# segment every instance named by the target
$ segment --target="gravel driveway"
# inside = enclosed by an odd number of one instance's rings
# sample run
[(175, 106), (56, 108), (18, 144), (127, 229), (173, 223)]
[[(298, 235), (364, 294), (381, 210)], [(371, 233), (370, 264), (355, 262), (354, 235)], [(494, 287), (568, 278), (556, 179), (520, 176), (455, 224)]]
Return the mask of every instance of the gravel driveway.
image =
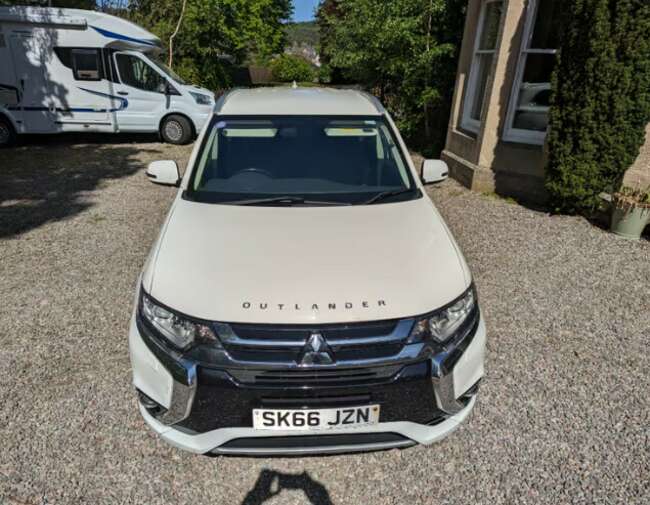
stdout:
[(19, 148), (0, 152), (0, 504), (292, 504), (585, 503), (650, 503), (650, 400), (648, 336), (650, 332), (650, 241), (628, 242), (596, 228), (579, 218), (552, 217), (491, 197), (470, 193), (452, 181), (430, 191), (472, 265), (489, 331), (488, 372), (473, 416), (460, 430), (439, 445), (357, 455), (281, 459), (209, 458), (186, 454), (165, 445), (146, 428), (139, 415), (131, 385), (126, 333), (136, 278), (173, 196), (173, 190), (148, 184), (143, 173), (146, 162), (157, 159), (187, 160), (190, 150), (153, 143), (115, 143), (112, 137), (84, 144), (69, 140), (34, 140)]

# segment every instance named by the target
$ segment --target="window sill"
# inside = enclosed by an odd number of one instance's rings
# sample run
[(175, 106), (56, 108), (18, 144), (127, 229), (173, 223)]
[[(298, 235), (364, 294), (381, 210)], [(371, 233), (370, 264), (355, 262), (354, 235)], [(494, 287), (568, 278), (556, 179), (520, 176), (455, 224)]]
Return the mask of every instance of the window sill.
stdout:
[(545, 142), (546, 134), (545, 132), (537, 135), (532, 132), (529, 134), (524, 133), (520, 134), (511, 132), (505, 132), (501, 138), (501, 142), (511, 143), (521, 145), (526, 145), (536, 147), (543, 147)]

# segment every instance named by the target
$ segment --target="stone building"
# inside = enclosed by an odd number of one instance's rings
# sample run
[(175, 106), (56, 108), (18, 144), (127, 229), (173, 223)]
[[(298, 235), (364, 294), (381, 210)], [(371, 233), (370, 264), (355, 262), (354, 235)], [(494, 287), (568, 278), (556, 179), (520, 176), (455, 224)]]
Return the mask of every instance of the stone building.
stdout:
[[(451, 115), (443, 158), (448, 163), (452, 176), (473, 190), (495, 192), (517, 197), (530, 202), (543, 203), (546, 197), (543, 185), (545, 160), (545, 145), (550, 93), (550, 76), (553, 69), (558, 45), (557, 31), (560, 0), (469, 0)], [(626, 175), (625, 183), (650, 185), (650, 124), (646, 134), (646, 141), (635, 163)]]

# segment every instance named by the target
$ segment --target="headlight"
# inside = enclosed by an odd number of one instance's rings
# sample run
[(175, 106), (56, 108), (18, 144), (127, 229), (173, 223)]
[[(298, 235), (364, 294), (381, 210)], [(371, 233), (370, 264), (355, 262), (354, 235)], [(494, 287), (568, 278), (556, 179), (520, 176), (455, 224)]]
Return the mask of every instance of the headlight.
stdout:
[(216, 344), (220, 346), (220, 342), (212, 330), (208, 325), (195, 321), (190, 320), (156, 304), (144, 291), (141, 291), (141, 314), (163, 337), (176, 347), (182, 350), (189, 348), (193, 343), (209, 343)]
[(202, 105), (210, 105), (212, 104), (212, 100), (210, 96), (199, 93), (194, 92), (190, 92), (191, 95), (194, 99), (197, 104)]
[(442, 309), (427, 315), (417, 320), (407, 342), (411, 343), (425, 341), (431, 339), (437, 343), (444, 343), (457, 333), (459, 329), (476, 308), (476, 299), (473, 285), (458, 299), (448, 306)]

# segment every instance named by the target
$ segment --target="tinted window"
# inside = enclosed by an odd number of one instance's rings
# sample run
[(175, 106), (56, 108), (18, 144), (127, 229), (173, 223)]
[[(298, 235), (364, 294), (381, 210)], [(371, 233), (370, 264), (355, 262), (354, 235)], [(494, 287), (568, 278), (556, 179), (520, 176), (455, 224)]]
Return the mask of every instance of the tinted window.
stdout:
[(103, 63), (101, 57), (101, 49), (86, 48), (55, 47), (54, 50), (61, 63), (66, 67), (71, 69), (76, 80), (86, 81), (90, 80), (94, 81), (101, 80), (104, 76)]
[(102, 78), (100, 54), (100, 50), (96, 49), (71, 49), (72, 68), (74, 73), (75, 80), (99, 80)]
[(387, 123), (380, 117), (357, 118), (329, 117), (284, 117), (275, 116), (265, 118), (219, 117), (214, 120), (197, 160), (190, 187), (189, 196), (203, 201), (224, 202), (255, 198), (270, 198), (278, 196), (302, 197), (306, 199), (344, 203), (360, 203), (381, 192), (413, 189), (405, 198), (414, 198), (415, 186), (398, 144)]
[(123, 84), (147, 91), (164, 93), (166, 85), (166, 80), (155, 70), (143, 60), (136, 56), (123, 54), (117, 54), (116, 57), (119, 75)]

